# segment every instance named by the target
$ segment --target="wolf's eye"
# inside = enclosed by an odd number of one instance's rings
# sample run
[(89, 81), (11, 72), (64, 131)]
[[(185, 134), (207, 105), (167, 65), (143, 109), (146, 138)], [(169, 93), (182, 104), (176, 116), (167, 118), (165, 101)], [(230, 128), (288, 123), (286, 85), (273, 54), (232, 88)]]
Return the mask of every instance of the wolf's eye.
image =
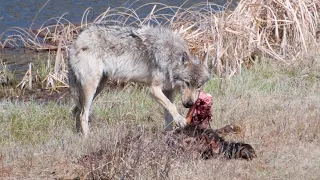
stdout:
[(183, 52), (182, 57), (182, 62), (185, 63), (187, 62), (188, 58), (188, 56), (186, 52)]
[(190, 83), (189, 82), (185, 82), (186, 86), (189, 87), (190, 85)]

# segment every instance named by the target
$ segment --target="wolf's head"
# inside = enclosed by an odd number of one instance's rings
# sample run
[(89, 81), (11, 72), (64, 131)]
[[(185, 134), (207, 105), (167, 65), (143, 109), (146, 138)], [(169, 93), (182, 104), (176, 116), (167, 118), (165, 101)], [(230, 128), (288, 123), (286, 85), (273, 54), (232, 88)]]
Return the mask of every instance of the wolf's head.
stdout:
[(210, 73), (208, 69), (207, 62), (208, 58), (207, 53), (201, 61), (191, 54), (187, 42), (181, 37), (179, 33), (173, 31), (167, 28), (159, 27), (154, 28), (147, 26), (143, 26), (143, 27), (134, 31), (133, 33), (135, 37), (138, 37), (154, 56), (154, 62), (159, 69), (163, 72), (167, 70), (170, 81), (170, 88), (177, 86), (179, 86), (181, 90), (182, 104), (187, 108), (191, 107), (196, 101), (198, 97), (200, 90), (204, 84), (204, 83), (208, 81), (210, 77)]
[(173, 76), (174, 82), (175, 84), (180, 86), (182, 103), (187, 108), (189, 108), (194, 105), (194, 104), (198, 98), (200, 90), (201, 90), (203, 85), (210, 79), (210, 72), (207, 65), (208, 55), (206, 54), (203, 59), (204, 60), (200, 60), (196, 58), (188, 52), (183, 52), (180, 57), (181, 63), (174, 72)]

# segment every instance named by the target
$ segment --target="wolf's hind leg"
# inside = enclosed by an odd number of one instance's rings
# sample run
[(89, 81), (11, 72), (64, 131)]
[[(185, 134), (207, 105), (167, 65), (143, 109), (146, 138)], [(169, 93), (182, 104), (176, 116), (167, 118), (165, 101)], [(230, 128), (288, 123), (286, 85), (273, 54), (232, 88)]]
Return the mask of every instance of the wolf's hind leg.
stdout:
[[(168, 131), (172, 130), (173, 128), (172, 124), (173, 122), (173, 118), (172, 116), (166, 108), (164, 108), (164, 112), (165, 126), (165, 130)], [(169, 102), (173, 102), (174, 98), (173, 94), (174, 92), (173, 90), (169, 90), (165, 91), (163, 89), (163, 94), (171, 101)]]
[(89, 131), (89, 118), (91, 105), (97, 91), (98, 86), (100, 81), (99, 78), (95, 78), (93, 77), (84, 82), (82, 86), (82, 90), (80, 100), (80, 113), (78, 123), (81, 127), (81, 133), (85, 136), (83, 137), (88, 137)]
[(100, 80), (100, 82), (94, 95), (93, 101), (96, 97), (97, 97), (97, 96), (103, 89), (107, 83), (108, 82), (108, 78), (104, 77)]
[[(101, 92), (105, 86), (107, 84), (108, 80), (107, 78), (102, 78), (99, 84), (95, 93), (92, 101), (94, 101), (96, 98)], [(93, 116), (92, 111), (90, 108), (89, 119), (89, 123), (91, 123), (94, 119), (94, 114)]]

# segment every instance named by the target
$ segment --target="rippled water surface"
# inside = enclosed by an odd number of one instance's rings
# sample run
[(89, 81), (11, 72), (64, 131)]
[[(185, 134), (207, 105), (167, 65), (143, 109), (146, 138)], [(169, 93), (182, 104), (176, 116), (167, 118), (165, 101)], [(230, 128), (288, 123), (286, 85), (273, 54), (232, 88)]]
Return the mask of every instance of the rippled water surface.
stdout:
[[(194, 4), (202, 2), (208, 2), (203, 0), (191, 0), (187, 1), (181, 0), (159, 0), (155, 1), (141, 0), (137, 2), (130, 0), (129, 1), (123, 0), (48, 0), (50, 1), (42, 0), (0, 0), (0, 33), (4, 31), (10, 27), (16, 26), (25, 28), (30, 27), (31, 23), (35, 20), (34, 26), (36, 27), (40, 25), (45, 21), (53, 17), (59, 17), (65, 13), (67, 13), (65, 18), (75, 23), (80, 22), (83, 12), (89, 7), (91, 7), (96, 15), (101, 13), (105, 11), (108, 7), (114, 8), (115, 7), (121, 7), (131, 8), (135, 9), (143, 4), (154, 2), (163, 3), (167, 5), (175, 6), (179, 6), (185, 2), (184, 7), (189, 7)], [(210, 1), (219, 4), (224, 4), (225, 0), (212, 0)], [(150, 11), (150, 7), (148, 7), (139, 12), (148, 14)]]

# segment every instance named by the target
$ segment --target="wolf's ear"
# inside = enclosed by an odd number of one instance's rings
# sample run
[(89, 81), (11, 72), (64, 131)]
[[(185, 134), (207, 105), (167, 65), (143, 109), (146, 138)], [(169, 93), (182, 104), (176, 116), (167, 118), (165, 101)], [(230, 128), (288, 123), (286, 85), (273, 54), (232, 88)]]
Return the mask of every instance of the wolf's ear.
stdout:
[(137, 38), (141, 40), (143, 42), (145, 42), (146, 38), (147, 39), (144, 33), (140, 30), (133, 30), (135, 31), (131, 31), (130, 36), (134, 37), (132, 38)]

